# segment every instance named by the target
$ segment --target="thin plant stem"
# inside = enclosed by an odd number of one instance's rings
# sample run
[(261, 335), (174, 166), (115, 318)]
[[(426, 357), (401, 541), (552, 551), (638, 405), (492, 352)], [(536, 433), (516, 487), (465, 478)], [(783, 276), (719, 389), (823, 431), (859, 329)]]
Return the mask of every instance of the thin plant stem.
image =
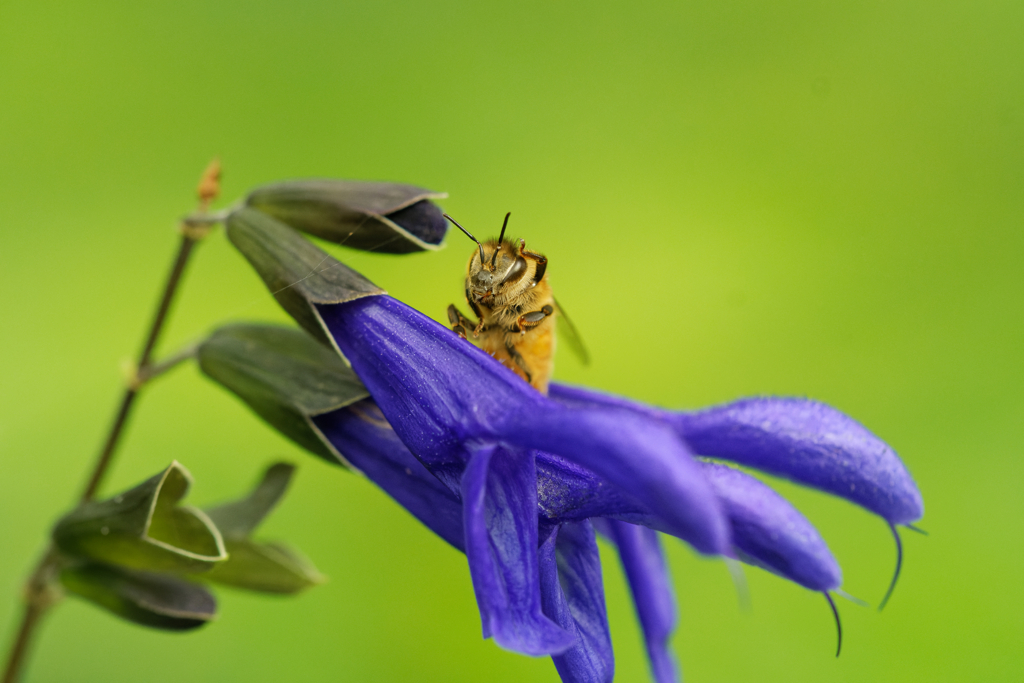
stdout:
[(55, 590), (54, 585), (58, 567), (58, 559), (56, 550), (51, 543), (25, 586), (24, 611), (20, 626), (11, 647), (4, 671), (3, 683), (16, 683), (22, 670), (32, 638), (41, 619), (60, 598), (59, 592)]
[(151, 381), (157, 377), (173, 369), (182, 363), (195, 357), (198, 349), (198, 344), (191, 344), (159, 362), (152, 363), (148, 366), (145, 372), (140, 372), (138, 376), (140, 384), (145, 384)]
[[(198, 189), (200, 214), (184, 219), (181, 225), (181, 242), (137, 362), (135, 374), (128, 383), (104, 443), (80, 498), (80, 504), (93, 499), (109, 468), (139, 391), (150, 380), (173, 368), (194, 354), (194, 347), (190, 347), (160, 363), (151, 364), (152, 355), (164, 327), (187, 264), (197, 242), (203, 238), (220, 216), (204, 220), (210, 201), (218, 194), (219, 163), (216, 159), (204, 172)], [(20, 677), (37, 627), (49, 609), (60, 600), (60, 592), (56, 585), (60, 562), (59, 554), (51, 541), (26, 583), (24, 591), (24, 612), (18, 631), (11, 645), (4, 670), (2, 683), (16, 683)]]
[(81, 502), (87, 502), (93, 498), (107, 472), (138, 392), (141, 387), (139, 381), (148, 370), (153, 350), (163, 329), (169, 311), (185, 268), (196, 242), (187, 232), (182, 237), (177, 255), (167, 280), (163, 293), (137, 364), (136, 376), (127, 386), (105, 442), (94, 467), (90, 478), (81, 496)]
[[(170, 308), (196, 241), (192, 234), (185, 232), (141, 352), (134, 377), (129, 381), (99, 455), (92, 470), (87, 484), (80, 498), (81, 503), (87, 502), (94, 497), (109, 468), (138, 393), (147, 382), (180, 363), (193, 353), (195, 349), (186, 349), (187, 353), (180, 353), (159, 364), (151, 365), (151, 356), (167, 318)], [(4, 673), (3, 683), (16, 683), (22, 670), (35, 631), (42, 618), (59, 599), (54, 585), (59, 563), (58, 553), (51, 543), (27, 581), (24, 596), (25, 606), (20, 627), (11, 647)]]

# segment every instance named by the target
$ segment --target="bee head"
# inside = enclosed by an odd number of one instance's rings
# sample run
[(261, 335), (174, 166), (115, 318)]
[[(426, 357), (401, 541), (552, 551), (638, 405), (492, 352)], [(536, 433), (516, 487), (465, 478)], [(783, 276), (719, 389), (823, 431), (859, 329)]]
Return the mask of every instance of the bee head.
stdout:
[(504, 242), (504, 236), (510, 216), (509, 212), (505, 217), (499, 238), (493, 242), (488, 242), (488, 250), (469, 232), (447, 214), (443, 215), (477, 244), (479, 256), (476, 254), (472, 257), (469, 268), (468, 286), (475, 299), (482, 302), (497, 293), (502, 286), (519, 278), (527, 270), (527, 263), (512, 244)]

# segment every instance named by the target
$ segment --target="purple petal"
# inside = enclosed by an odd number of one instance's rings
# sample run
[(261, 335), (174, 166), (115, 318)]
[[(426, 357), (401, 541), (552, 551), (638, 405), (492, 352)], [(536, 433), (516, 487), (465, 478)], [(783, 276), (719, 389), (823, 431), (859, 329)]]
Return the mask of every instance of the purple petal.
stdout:
[(553, 382), (549, 385), (549, 397), (564, 405), (579, 408), (597, 407), (616, 408), (645, 414), (660, 419), (664, 419), (668, 411), (617, 395), (570, 385)]
[(847, 499), (879, 515), (894, 524), (906, 524), (920, 519), (923, 514), (923, 499), (913, 479), (893, 449), (853, 419), (823, 403), (804, 399), (776, 398), (757, 398), (744, 400), (690, 414), (674, 414), (671, 418), (682, 436), (699, 454), (724, 459), (787, 478)]
[(484, 637), (493, 637), (498, 644), (507, 649), (534, 656), (561, 653), (574, 644), (575, 636), (543, 615), (539, 583), (536, 484), (533, 456), (527, 453), (511, 451), (501, 447), (487, 446), (475, 450), (462, 478), (466, 551), (472, 580), (482, 618)]
[(593, 472), (558, 456), (538, 451), (536, 455), (539, 512), (544, 520), (554, 524), (581, 521), (592, 518), (608, 516), (663, 526), (667, 526), (655, 520), (651, 511), (633, 498), (625, 496), (620, 489), (604, 481)]
[(669, 645), (669, 640), (676, 625), (676, 610), (674, 593), (657, 532), (644, 527), (619, 521), (609, 520), (606, 527), (617, 547), (622, 565), (632, 593), (635, 608), (644, 633), (646, 648), (653, 676), (657, 683), (673, 683), (680, 680), (675, 659)]
[(822, 403), (805, 399), (779, 398), (748, 399), (693, 413), (677, 413), (654, 408), (621, 398), (576, 387), (551, 384), (550, 396), (567, 406), (616, 408), (649, 416), (659, 416), (670, 424), (698, 454), (728, 460), (786, 478), (837, 495), (878, 514), (893, 524), (908, 524), (923, 516), (922, 497), (910, 474), (893, 449), (853, 419)]
[(702, 463), (705, 475), (722, 502), (731, 525), (733, 542), (743, 560), (767, 569), (814, 591), (827, 591), (837, 589), (843, 582), (840, 567), (816, 529), (787, 501), (766, 485), (751, 476), (727, 466), (710, 463)]
[[(733, 542), (745, 559), (813, 590), (832, 590), (842, 582), (839, 567), (816, 531), (791, 505), (766, 486), (751, 477), (730, 468), (702, 463), (703, 472), (725, 509), (732, 531)], [(459, 499), (422, 466), (399, 439), (371, 400), (362, 401), (356, 405), (313, 418), (316, 425), (347, 459), (433, 531), (460, 550), (464, 550), (462, 508)], [(590, 471), (550, 454), (537, 453), (538, 510), (547, 522), (556, 524), (596, 517), (609, 517), (661, 528), (659, 520), (641, 505), (620, 495)], [(654, 531), (645, 530), (653, 539)]]
[(520, 444), (546, 452), (558, 454), (594, 472), (600, 479), (617, 488), (655, 514), (666, 528), (704, 553), (720, 553), (728, 542), (728, 528), (719, 503), (703, 478), (697, 463), (680, 440), (656, 420), (640, 415), (616, 410), (563, 408), (539, 411), (530, 420), (530, 429), (515, 435), (505, 434), (507, 440), (517, 437)]
[(563, 683), (609, 683), (614, 678), (614, 659), (605, 606), (600, 558), (593, 528), (589, 522), (564, 525), (552, 532), (540, 549), (541, 590), (544, 612), (555, 621), (577, 637), (575, 644), (563, 653), (552, 657)]
[(667, 424), (642, 414), (599, 408), (567, 408), (540, 395), (494, 359), (427, 317), (387, 296), (376, 296), (338, 305), (317, 305), (331, 336), (407, 446), (437, 476), (454, 491), (468, 456), (466, 441), (501, 442), (560, 455), (592, 471), (630, 497), (640, 500), (662, 519), (666, 527), (704, 553), (719, 553), (728, 548), (727, 526), (721, 509), (686, 447)]
[(437, 245), (442, 241), (446, 233), (448, 225), (443, 216), (441, 209), (434, 204), (426, 200), (421, 200), (405, 208), (389, 213), (386, 217), (417, 237), (430, 244)]
[(348, 461), (435, 533), (458, 549), (464, 551), (462, 505), (459, 499), (418, 461), (401, 441), (372, 400), (367, 399), (352, 406), (312, 418), (314, 424)]

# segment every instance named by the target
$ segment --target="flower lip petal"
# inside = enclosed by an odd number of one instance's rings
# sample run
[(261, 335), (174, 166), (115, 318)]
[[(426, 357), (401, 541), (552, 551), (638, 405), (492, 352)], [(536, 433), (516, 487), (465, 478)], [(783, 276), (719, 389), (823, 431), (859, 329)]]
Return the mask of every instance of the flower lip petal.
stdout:
[(504, 434), (505, 439), (518, 438), (523, 445), (566, 457), (596, 473), (602, 480), (616, 485), (661, 519), (673, 533), (688, 542), (701, 552), (719, 554), (728, 547), (729, 530), (719, 502), (705, 481), (699, 467), (682, 442), (664, 425), (647, 417), (617, 410), (564, 408), (544, 411), (532, 417), (532, 430), (517, 434)]
[(645, 502), (670, 530), (704, 553), (719, 553), (728, 549), (728, 527), (721, 508), (684, 444), (667, 425), (647, 416), (595, 408), (567, 408), (540, 395), (490, 356), (413, 309), (389, 297), (380, 295), (337, 305), (317, 305), (317, 309), (335, 341), (403, 441), (428, 468), (451, 485), (452, 474), (465, 466), (468, 442), (502, 442), (519, 447), (546, 451), (565, 457), (593, 471), (631, 497)]
[[(840, 570), (819, 535), (803, 517), (776, 493), (753, 478), (725, 466), (701, 463), (701, 467), (723, 505), (732, 527), (733, 543), (741, 550), (743, 559), (813, 590), (833, 589), (841, 583)], [(457, 495), (449, 490), (411, 454), (370, 399), (313, 419), (329, 441), (361, 471), (423, 523), (456, 548), (464, 552), (462, 504)], [(592, 473), (561, 458), (543, 452), (537, 453), (538, 510), (547, 524), (563, 524), (598, 516), (631, 521), (659, 528), (663, 526), (644, 506), (623, 497)], [(657, 538), (653, 530), (616, 521), (617, 526)]]
[(741, 471), (719, 464), (704, 462), (702, 468), (706, 478), (723, 504), (732, 528), (732, 539), (744, 560), (753, 563), (814, 591), (836, 590), (842, 583), (841, 569), (817, 530), (787, 501), (765, 484)]
[(892, 448), (853, 419), (823, 403), (804, 399), (780, 398), (756, 398), (744, 400), (694, 413), (673, 415), (672, 419), (685, 439), (700, 454), (724, 459), (791, 479), (840, 496), (876, 513), (894, 524), (908, 524), (923, 516), (923, 499), (911, 476)]
[[(701, 462), (700, 466), (704, 477), (711, 485), (728, 519), (733, 547), (738, 550), (741, 559), (815, 591), (836, 589), (841, 583), (841, 570), (819, 533), (792, 505), (768, 486), (747, 474), (723, 465)], [(542, 452), (537, 454), (539, 507), (545, 521), (554, 524), (589, 518), (605, 517), (610, 526), (632, 530), (646, 528), (642, 533), (667, 530), (661, 520), (642, 504), (623, 497), (609, 487), (596, 475), (555, 456)]]
[(462, 479), (463, 515), (466, 553), (483, 625), (483, 637), (493, 637), (496, 643), (507, 649), (533, 656), (562, 653), (574, 644), (576, 636), (555, 623), (543, 613), (538, 560), (538, 528), (535, 467), (532, 455), (496, 446), (475, 448)]
[(567, 406), (600, 406), (627, 410), (658, 418), (669, 423), (698, 455), (723, 459), (795, 481), (846, 499), (879, 515), (893, 524), (908, 524), (923, 516), (923, 499), (909, 472), (892, 448), (856, 421), (830, 406), (813, 400), (792, 398), (761, 398), (747, 399), (691, 413), (667, 411), (611, 395), (552, 382), (549, 396)]

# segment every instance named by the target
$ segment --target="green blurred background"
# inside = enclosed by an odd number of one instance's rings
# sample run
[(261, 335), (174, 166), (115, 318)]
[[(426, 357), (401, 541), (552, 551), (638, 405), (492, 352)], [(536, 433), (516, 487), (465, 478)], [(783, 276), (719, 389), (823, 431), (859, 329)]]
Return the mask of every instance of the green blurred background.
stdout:
[[(453, 3), (347, 2), (71, 2), (2, 0), (0, 8), (0, 619), (5, 642), (13, 627), (19, 586), (49, 527), (78, 493), (122, 386), (118, 365), (135, 354), (176, 242), (175, 219), (192, 208), (194, 183), (211, 156), (224, 159), (224, 206), (258, 183), (291, 177), (320, 176), (406, 181), (451, 193), (444, 207), (477, 233), (495, 232), (509, 209), (512, 229), (550, 258), (552, 284), (592, 348), (592, 367), (560, 355), (556, 377), (670, 406), (695, 407), (755, 394), (805, 395), (829, 402), (860, 420), (899, 450), (925, 494), (928, 538), (906, 533), (907, 559), (900, 585), (884, 614), (841, 602), (847, 638), (841, 660), (833, 659), (834, 629), (822, 597), (749, 569), (753, 610), (744, 614), (724, 566), (668, 543), (682, 616), (674, 643), (689, 681), (1009, 680), (1019, 678), (1023, 656), (1021, 445), (1024, 441), (1024, 267), (1024, 3), (1010, 2)], [(551, 661), (513, 655), (482, 639), (465, 561), (365, 480), (307, 456), (263, 426), (237, 401), (187, 367), (155, 385), (138, 407), (106, 491), (127, 487), (179, 458), (197, 477), (191, 500), (201, 505), (241, 493), (273, 457), (301, 464), (293, 492), (263, 531), (300, 546), (332, 580), (293, 600), (222, 591), (220, 621), (191, 634), (171, 635), (131, 626), (76, 600), (67, 600), (46, 623), (27, 677), (28, 681), (556, 681)], [(220, 231), (200, 247), (161, 349), (168, 353), (226, 319), (285, 319)], [(847, 591), (877, 604), (894, 566), (894, 548), (883, 522), (845, 503), (780, 482), (778, 486), (818, 525), (844, 567)], [(393, 294), (437, 318), (459, 295), (469, 243), (456, 232), (445, 251), (398, 258), (335, 251)], [(606, 586), (620, 681), (647, 679), (640, 636), (614, 554), (605, 553)]]

